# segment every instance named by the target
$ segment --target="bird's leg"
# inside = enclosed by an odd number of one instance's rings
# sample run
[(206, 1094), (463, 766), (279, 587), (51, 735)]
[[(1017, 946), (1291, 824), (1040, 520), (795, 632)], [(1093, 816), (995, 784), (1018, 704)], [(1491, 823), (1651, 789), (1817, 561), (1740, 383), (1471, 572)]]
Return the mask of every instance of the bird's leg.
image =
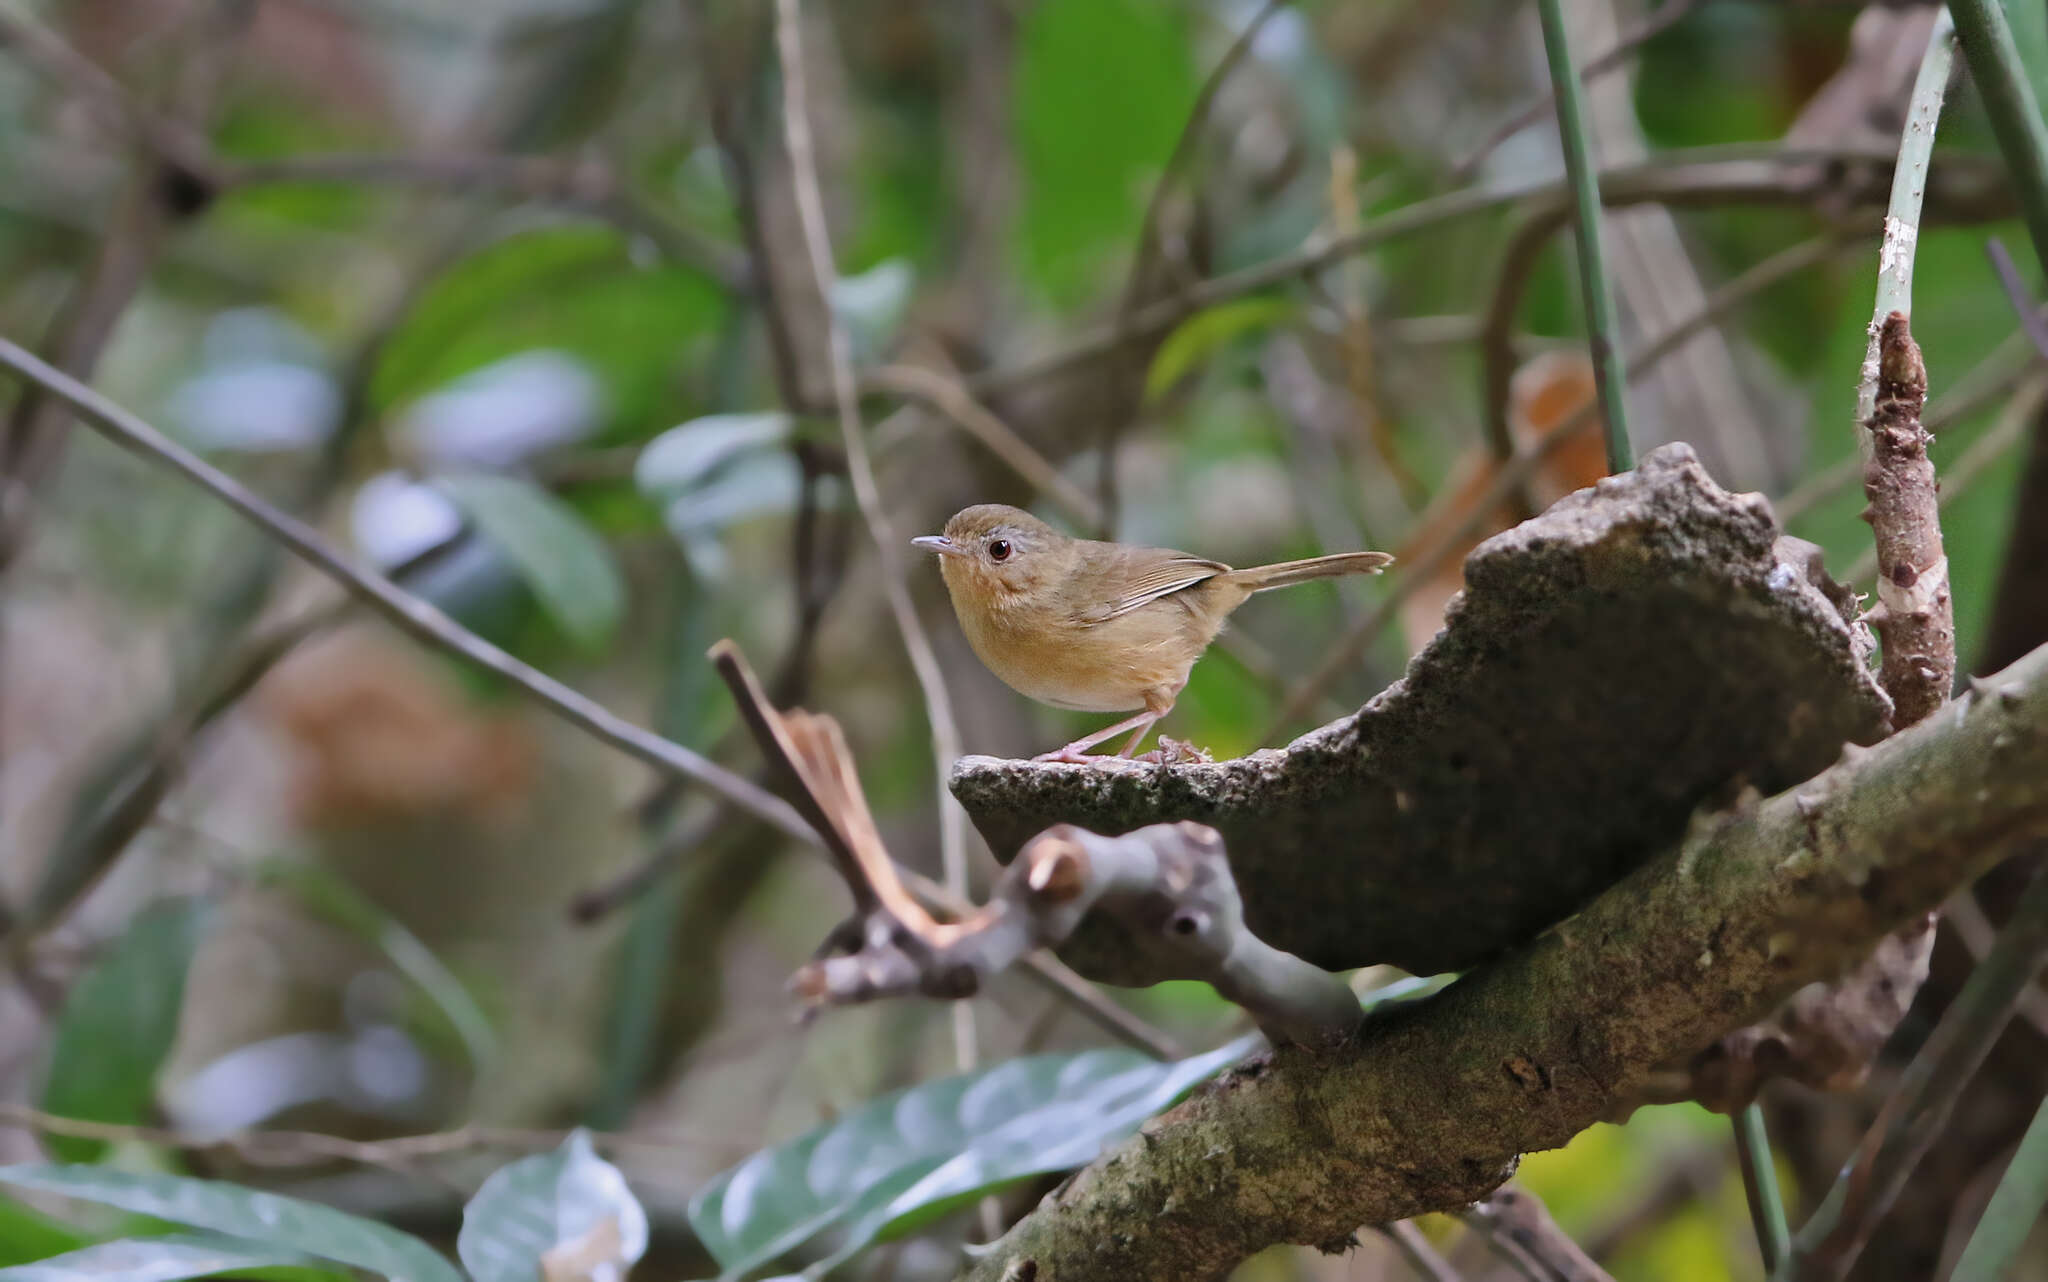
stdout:
[[(1127, 730), (1135, 729), (1140, 737), (1160, 716), (1149, 709), (1076, 740), (1056, 750), (1034, 757), (1035, 762), (1053, 762), (1085, 763), (1093, 759), (1085, 753), (1085, 749), (1095, 746)], [(1135, 746), (1136, 738), (1127, 746), (1126, 755), (1129, 747)]]
[(1163, 714), (1149, 714), (1146, 720), (1138, 726), (1116, 755), (1123, 758), (1131, 758), (1135, 750)]
[(1123, 758), (1130, 758), (1151, 728), (1173, 709), (1178, 692), (1177, 688), (1171, 695), (1156, 691), (1146, 694), (1147, 718), (1138, 724), (1131, 737), (1123, 746), (1117, 755)]

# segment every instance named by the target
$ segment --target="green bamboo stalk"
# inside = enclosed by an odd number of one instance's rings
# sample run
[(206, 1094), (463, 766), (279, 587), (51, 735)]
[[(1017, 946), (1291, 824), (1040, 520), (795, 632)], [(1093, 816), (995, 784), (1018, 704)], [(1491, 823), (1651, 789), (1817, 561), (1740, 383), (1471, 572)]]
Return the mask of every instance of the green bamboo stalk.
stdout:
[(1550, 76), (1555, 92), (1558, 122), (1568, 181), (1572, 190), (1579, 271), (1597, 387), (1605, 422), (1609, 472), (1619, 473), (1633, 468), (1633, 454), (1626, 426), (1624, 369), (1618, 337), (1612, 287), (1606, 269), (1600, 229), (1601, 201), (1582, 104), (1580, 80), (1571, 59), (1560, 0), (1538, 0)]
[(2038, 258), (2048, 272), (2048, 130), (2010, 26), (1997, 0), (1952, 0), (1949, 6), (1966, 61), (1977, 85), (2012, 180)]
[(1950, 1282), (1997, 1282), (2025, 1242), (2048, 1200), (2048, 1100), (2044, 1100), (2001, 1179), (1950, 1277)]
[(1859, 449), (1864, 464), (1871, 462), (1874, 442), (1864, 426), (1875, 412), (1879, 357), (1879, 334), (1884, 319), (1895, 310), (1911, 316), (1913, 269), (1926, 176), (1955, 49), (1955, 26), (1946, 7), (1937, 16), (1912, 91), (1896, 161), (1880, 253), (1875, 305), (1859, 386), (1856, 420)]
[(1765, 1272), (1770, 1274), (1790, 1254), (1790, 1232), (1770, 1147), (1763, 1113), (1759, 1104), (1753, 1102), (1733, 1117), (1739, 1166)]

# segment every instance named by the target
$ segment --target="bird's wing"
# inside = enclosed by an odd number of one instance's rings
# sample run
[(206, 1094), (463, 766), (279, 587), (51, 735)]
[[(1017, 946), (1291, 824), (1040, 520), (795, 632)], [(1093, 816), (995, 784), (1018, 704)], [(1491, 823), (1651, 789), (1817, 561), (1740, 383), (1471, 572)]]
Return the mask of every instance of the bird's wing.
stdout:
[(1083, 622), (1100, 623), (1123, 615), (1221, 574), (1229, 572), (1231, 567), (1214, 561), (1191, 557), (1176, 556), (1154, 562), (1134, 570), (1106, 605), (1090, 612)]

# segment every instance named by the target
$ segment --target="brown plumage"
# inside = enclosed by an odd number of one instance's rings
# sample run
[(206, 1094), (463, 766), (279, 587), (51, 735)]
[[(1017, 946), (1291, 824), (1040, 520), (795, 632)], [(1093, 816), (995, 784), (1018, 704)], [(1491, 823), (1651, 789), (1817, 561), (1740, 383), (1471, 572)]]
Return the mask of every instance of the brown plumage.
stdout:
[(997, 676), (1020, 693), (1053, 706), (1094, 712), (1137, 712), (1132, 716), (1040, 759), (1081, 760), (1083, 750), (1127, 729), (1134, 732), (1118, 755), (1130, 756), (1152, 725), (1170, 711), (1192, 668), (1235, 609), (1256, 592), (1327, 577), (1378, 572), (1393, 559), (1380, 552), (1347, 553), (1244, 569), (1170, 550), (1072, 538), (1017, 508), (984, 503), (953, 515), (941, 535), (920, 537), (912, 542), (940, 553), (940, 568), (960, 623), (974, 651)]

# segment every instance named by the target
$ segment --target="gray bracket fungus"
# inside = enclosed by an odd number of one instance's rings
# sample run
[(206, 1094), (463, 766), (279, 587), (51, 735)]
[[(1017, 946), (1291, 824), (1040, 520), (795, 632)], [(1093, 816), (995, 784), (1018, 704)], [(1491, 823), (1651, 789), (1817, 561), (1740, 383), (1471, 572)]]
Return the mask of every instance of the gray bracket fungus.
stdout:
[[(1607, 479), (1475, 549), (1443, 631), (1412, 660), (1405, 675), (1355, 713), (1287, 745), (1216, 764), (1042, 764), (970, 755), (955, 765), (949, 785), (1004, 862), (1029, 838), (1058, 821), (1113, 835), (1159, 821), (1194, 819), (1222, 831), (1252, 930), (1270, 944), (1333, 970), (1385, 962), (1422, 974), (1461, 969), (1523, 942), (1683, 835), (1696, 807), (1729, 800), (1745, 785), (1771, 794), (1809, 778), (1837, 760), (1845, 743), (1869, 744), (1884, 734), (1890, 707), (1869, 671), (1866, 630), (1844, 618), (1854, 602), (1821, 572), (1817, 548), (1783, 535), (1765, 499), (1721, 490), (1682, 443), (1648, 453), (1634, 472)], [(1080, 972), (1105, 982), (1142, 986), (1168, 977), (1106, 922), (1089, 920), (1059, 951)]]

